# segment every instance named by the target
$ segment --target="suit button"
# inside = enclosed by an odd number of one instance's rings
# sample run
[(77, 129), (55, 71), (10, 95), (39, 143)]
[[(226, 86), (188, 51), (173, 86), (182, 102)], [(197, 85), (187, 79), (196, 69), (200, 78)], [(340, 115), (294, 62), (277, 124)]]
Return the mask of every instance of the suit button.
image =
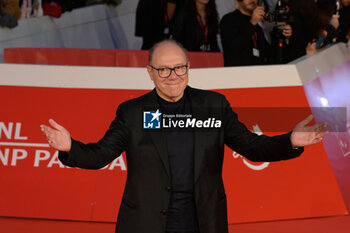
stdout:
[(171, 187), (169, 185), (167, 188), (166, 186), (166, 191), (170, 192), (171, 191)]
[(165, 215), (167, 214), (167, 210), (163, 209), (162, 208), (161, 212), (164, 216)]

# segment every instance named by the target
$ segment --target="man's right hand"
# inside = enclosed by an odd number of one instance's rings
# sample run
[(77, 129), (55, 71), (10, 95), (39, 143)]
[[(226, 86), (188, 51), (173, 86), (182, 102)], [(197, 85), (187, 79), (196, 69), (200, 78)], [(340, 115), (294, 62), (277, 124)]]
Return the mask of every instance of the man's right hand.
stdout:
[(252, 14), (250, 22), (255, 26), (259, 21), (263, 21), (265, 14), (265, 12), (264, 7), (260, 6), (257, 6), (254, 10)]
[(44, 134), (50, 146), (55, 149), (60, 151), (69, 152), (71, 148), (71, 140), (70, 133), (62, 126), (57, 123), (52, 119), (50, 119), (49, 122), (52, 127), (52, 128), (48, 126), (44, 125), (40, 125), (41, 130)]

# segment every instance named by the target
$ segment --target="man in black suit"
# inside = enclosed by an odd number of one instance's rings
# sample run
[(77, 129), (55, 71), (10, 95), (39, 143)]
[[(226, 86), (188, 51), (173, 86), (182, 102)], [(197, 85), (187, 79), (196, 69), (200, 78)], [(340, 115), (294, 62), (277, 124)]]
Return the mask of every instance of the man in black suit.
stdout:
[[(265, 10), (264, 6), (259, 6), (257, 0), (237, 0), (238, 8), (234, 11), (223, 16), (220, 23), (220, 32), (224, 56), (224, 66), (236, 66), (259, 65), (271, 64), (272, 60), (272, 48), (266, 38), (268, 33), (264, 28), (264, 24), (263, 23), (265, 14)], [(292, 30), (291, 26), (287, 24), (288, 25), (280, 26), (282, 30), (282, 35), (289, 39), (292, 34)]]
[[(119, 211), (116, 228), (116, 233), (154, 233), (177, 232), (228, 233), (226, 198), (222, 177), (222, 167), (225, 144), (239, 153), (254, 161), (275, 161), (293, 158), (301, 154), (304, 146), (319, 142), (327, 132), (323, 132), (326, 124), (305, 125), (311, 121), (312, 116), (299, 123), (291, 133), (273, 137), (259, 136), (251, 132), (240, 122), (224, 96), (214, 92), (195, 89), (187, 86), (189, 62), (185, 50), (181, 45), (172, 40), (166, 40), (155, 45), (150, 51), (148, 72), (155, 85), (154, 90), (140, 97), (124, 102), (119, 106), (114, 120), (103, 138), (97, 143), (84, 144), (72, 139), (68, 131), (50, 118), (49, 122), (52, 127), (42, 125), (41, 129), (46, 136), (50, 146), (60, 151), (59, 158), (63, 164), (74, 167), (97, 169), (103, 167), (125, 151), (128, 165), (128, 174), (123, 197)], [(177, 121), (177, 128), (173, 125)]]
[(223, 49), (225, 66), (235, 66), (260, 65), (269, 64), (270, 58), (270, 46), (264, 36), (263, 29), (259, 26), (259, 22), (263, 21), (265, 13), (264, 7), (257, 5), (257, 0), (237, 0), (238, 8), (234, 11), (223, 16), (220, 23), (220, 30)]

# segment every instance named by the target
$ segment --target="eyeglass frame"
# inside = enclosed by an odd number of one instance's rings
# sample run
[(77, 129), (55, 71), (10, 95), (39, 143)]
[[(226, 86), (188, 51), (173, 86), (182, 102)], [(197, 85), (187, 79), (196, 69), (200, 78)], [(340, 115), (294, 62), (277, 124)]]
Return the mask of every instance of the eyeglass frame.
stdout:
[[(157, 70), (158, 74), (158, 75), (160, 78), (164, 78), (165, 79), (170, 77), (172, 72), (176, 73), (174, 74), (178, 76), (183, 76), (187, 74), (188, 72), (188, 63), (185, 64), (187, 65), (182, 65), (176, 66), (172, 68), (168, 67), (163, 67), (157, 68), (152, 65), (149, 64), (149, 66), (153, 69)], [(186, 68), (186, 72), (184, 74), (180, 75), (177, 74), (175, 70), (176, 68), (180, 68), (178, 67), (184, 67)], [(171, 70), (170, 71), (169, 75), (165, 77), (161, 76), (159, 72), (160, 72), (161, 69), (165, 69), (164, 68)]]

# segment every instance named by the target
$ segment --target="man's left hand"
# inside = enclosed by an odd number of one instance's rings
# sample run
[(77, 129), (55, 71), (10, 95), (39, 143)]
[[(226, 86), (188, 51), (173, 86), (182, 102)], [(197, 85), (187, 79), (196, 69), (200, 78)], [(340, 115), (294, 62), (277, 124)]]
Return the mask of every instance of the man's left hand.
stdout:
[(326, 125), (327, 127), (327, 122), (323, 122), (319, 123), (309, 126), (307, 126), (308, 122), (309, 124), (313, 118), (312, 114), (305, 119), (296, 125), (291, 135), (291, 143), (293, 147), (301, 147), (310, 145), (315, 144), (321, 141), (328, 132), (329, 131), (325, 131)]

